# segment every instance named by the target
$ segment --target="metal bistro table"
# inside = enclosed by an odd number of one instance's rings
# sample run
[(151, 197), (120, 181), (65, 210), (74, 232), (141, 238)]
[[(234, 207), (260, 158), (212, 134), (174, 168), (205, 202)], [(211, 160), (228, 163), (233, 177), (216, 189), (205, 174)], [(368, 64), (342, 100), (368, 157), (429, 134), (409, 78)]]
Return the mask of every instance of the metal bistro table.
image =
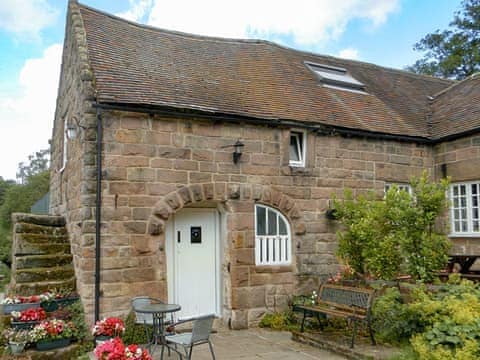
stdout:
[(139, 305), (134, 308), (134, 311), (145, 314), (151, 314), (153, 319), (153, 330), (151, 342), (148, 345), (149, 350), (152, 355), (154, 351), (150, 350), (159, 343), (160, 343), (162, 347), (161, 354), (161, 358), (163, 358), (164, 347), (166, 346), (165, 335), (165, 318), (166, 314), (176, 312), (180, 310), (182, 306), (175, 304), (171, 304), (156, 303), (152, 304)]

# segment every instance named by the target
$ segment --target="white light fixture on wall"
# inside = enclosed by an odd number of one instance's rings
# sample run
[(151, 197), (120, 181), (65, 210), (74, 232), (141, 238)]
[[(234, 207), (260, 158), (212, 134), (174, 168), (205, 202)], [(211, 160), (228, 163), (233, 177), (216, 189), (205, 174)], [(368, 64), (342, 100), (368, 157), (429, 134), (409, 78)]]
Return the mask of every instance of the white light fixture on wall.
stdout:
[(76, 125), (76, 124), (71, 123), (67, 125), (66, 133), (67, 137), (70, 140), (75, 140), (78, 134), (78, 129)]

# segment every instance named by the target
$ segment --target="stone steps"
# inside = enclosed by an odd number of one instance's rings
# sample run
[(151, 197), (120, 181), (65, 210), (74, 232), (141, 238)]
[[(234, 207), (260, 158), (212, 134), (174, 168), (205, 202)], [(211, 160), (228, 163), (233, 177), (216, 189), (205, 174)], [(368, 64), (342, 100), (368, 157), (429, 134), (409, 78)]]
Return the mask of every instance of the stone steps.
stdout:
[(31, 255), (17, 256), (16, 266), (16, 270), (24, 269), (57, 267), (68, 264), (72, 264), (73, 258), (71, 254), (43, 254), (41, 255)]
[(19, 213), (13, 215), (14, 225), (14, 236), (12, 250), (13, 255), (12, 268), (12, 277), (10, 285), (10, 292), (27, 296), (41, 293), (48, 290), (66, 288), (70, 290), (75, 290), (75, 277), (69, 240), (64, 218), (58, 216), (38, 215)]
[(38, 234), (58, 236), (63, 236), (67, 235), (67, 231), (65, 227), (52, 227), (44, 225), (31, 224), (25, 223), (15, 223), (14, 229), (14, 233), (34, 234)]
[(16, 284), (25, 283), (35, 283), (43, 281), (60, 281), (66, 278), (70, 278), (74, 276), (74, 269), (70, 263), (69, 265), (53, 267), (40, 268), (22, 269), (16, 269)]
[(50, 290), (66, 288), (67, 289), (76, 289), (76, 282), (75, 277), (69, 279), (65, 279), (58, 281), (45, 281), (34, 283), (21, 283), (15, 284), (15, 293), (20, 294), (27, 296), (39, 294)]

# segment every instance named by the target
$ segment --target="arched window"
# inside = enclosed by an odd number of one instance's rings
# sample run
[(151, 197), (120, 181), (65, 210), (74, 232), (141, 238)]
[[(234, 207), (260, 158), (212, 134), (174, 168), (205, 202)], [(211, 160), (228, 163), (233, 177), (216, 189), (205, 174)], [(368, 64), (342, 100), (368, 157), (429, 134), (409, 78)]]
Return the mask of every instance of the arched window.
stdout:
[(287, 220), (280, 212), (272, 208), (262, 205), (255, 205), (255, 253), (256, 265), (285, 265), (291, 263), (291, 241), (290, 228)]

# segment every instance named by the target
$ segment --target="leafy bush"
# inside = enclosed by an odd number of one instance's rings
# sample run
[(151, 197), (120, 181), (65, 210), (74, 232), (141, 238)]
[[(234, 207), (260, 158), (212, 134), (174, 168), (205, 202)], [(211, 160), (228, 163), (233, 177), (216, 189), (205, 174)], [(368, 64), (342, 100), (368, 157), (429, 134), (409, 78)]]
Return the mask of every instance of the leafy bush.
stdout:
[(448, 184), (446, 180), (439, 183), (432, 183), (428, 181), (428, 177), (425, 172), (419, 179), (411, 179), (412, 195), (405, 191), (400, 191), (396, 186), (392, 186), (386, 194), (384, 199), (377, 199), (373, 193), (354, 199), (351, 191), (347, 190), (343, 201), (335, 200), (336, 216), (345, 227), (345, 231), (338, 233), (339, 243), (338, 254), (346, 264), (350, 265), (357, 274), (372, 275), (376, 278), (390, 280), (403, 273), (411, 275), (413, 279), (425, 281), (432, 281), (437, 271), (444, 267), (447, 262), (450, 243), (443, 227), (435, 227), (437, 218), (442, 214), (447, 207), (445, 195)]
[(457, 284), (450, 284), (443, 286), (438, 292), (427, 292), (420, 289), (414, 296), (414, 300), (409, 307), (420, 315), (420, 319), (426, 330), (414, 336), (411, 341), (413, 348), (418, 354), (421, 359), (431, 360), (444, 359), (453, 359), (464, 360), (480, 358), (480, 291), (479, 286), (469, 281), (464, 280)]
[[(135, 344), (143, 344), (148, 343), (148, 338), (145, 332), (145, 328), (143, 324), (135, 324), (135, 316), (134, 312), (130, 312), (127, 317), (125, 321), (125, 327), (126, 329), (121, 338), (126, 345)], [(149, 334), (151, 334), (151, 327), (149, 327)]]
[(292, 311), (286, 311), (284, 312), (280, 312), (266, 313), (260, 321), (259, 326), (265, 328), (270, 328), (276, 330), (290, 330), (297, 329), (298, 325), (295, 317)]
[(419, 318), (419, 314), (407, 304), (403, 300), (398, 288), (386, 288), (384, 295), (378, 297), (375, 301), (372, 308), (373, 318), (373, 328), (375, 332), (375, 337), (378, 341), (395, 344), (405, 344), (415, 334), (424, 329)]

